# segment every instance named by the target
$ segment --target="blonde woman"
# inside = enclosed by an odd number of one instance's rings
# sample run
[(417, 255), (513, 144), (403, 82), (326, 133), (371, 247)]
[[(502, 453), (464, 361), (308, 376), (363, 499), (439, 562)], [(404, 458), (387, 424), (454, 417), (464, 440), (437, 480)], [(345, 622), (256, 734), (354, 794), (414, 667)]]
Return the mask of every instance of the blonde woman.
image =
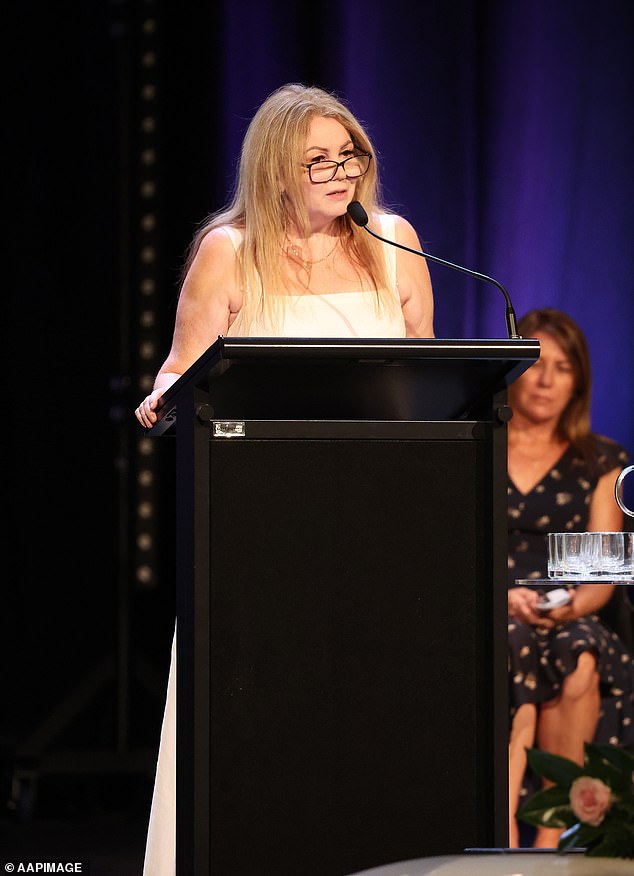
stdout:
[(360, 200), (370, 217), (370, 225), (389, 238), (417, 250), (421, 245), (411, 223), (381, 205), (376, 154), (365, 130), (340, 99), (320, 89), (291, 83), (278, 89), (259, 107), (244, 138), (234, 197), (230, 205), (207, 220), (192, 241), (180, 294), (171, 349), (157, 376), (153, 390), (134, 411), (141, 425), (151, 427), (156, 421), (156, 406), (161, 394), (220, 336), (368, 337), (433, 337), (433, 294), (425, 261), (413, 254), (380, 242), (352, 222), (346, 211), (351, 201)]
[[(362, 126), (338, 98), (318, 88), (289, 83), (273, 93), (256, 112), (244, 139), (234, 197), (228, 207), (210, 217), (195, 235), (186, 262), (171, 349), (156, 378), (153, 390), (136, 409), (136, 417), (146, 429), (155, 424), (158, 398), (221, 336), (356, 337), (433, 337), (433, 294), (425, 261), (412, 254), (380, 242), (353, 223), (346, 211), (352, 200), (360, 201), (370, 216), (370, 224), (384, 236), (417, 250), (421, 245), (411, 224), (381, 205), (375, 150)], [(145, 857), (144, 876), (173, 876), (175, 869), (175, 646), (174, 642)]]

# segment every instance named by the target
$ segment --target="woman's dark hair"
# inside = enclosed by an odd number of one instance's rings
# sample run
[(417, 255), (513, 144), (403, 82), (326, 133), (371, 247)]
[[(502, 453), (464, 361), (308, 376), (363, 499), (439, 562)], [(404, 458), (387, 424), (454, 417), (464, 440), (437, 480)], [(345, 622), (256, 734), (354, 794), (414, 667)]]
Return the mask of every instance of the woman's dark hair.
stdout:
[(558, 426), (558, 435), (561, 440), (568, 442), (590, 463), (594, 460), (595, 437), (591, 430), (590, 406), (592, 382), (590, 358), (588, 344), (584, 333), (580, 327), (569, 315), (555, 308), (540, 308), (529, 311), (519, 320), (518, 329), (521, 336), (527, 338), (532, 337), (539, 332), (548, 333), (562, 349), (570, 361), (574, 377), (574, 390), (571, 398), (560, 418)]

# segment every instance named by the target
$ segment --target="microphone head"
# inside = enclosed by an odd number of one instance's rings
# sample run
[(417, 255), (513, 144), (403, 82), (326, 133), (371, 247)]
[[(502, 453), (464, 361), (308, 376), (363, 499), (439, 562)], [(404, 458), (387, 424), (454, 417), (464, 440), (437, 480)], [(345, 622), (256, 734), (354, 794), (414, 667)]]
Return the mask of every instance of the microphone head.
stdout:
[(347, 211), (352, 220), (359, 226), (364, 227), (368, 224), (369, 218), (367, 213), (359, 201), (353, 201), (347, 206)]

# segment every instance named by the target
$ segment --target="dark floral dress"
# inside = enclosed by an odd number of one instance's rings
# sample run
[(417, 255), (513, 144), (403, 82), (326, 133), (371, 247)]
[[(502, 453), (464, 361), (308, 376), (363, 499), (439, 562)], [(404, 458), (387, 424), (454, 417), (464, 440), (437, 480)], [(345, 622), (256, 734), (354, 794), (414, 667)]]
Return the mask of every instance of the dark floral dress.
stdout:
[[(575, 670), (579, 653), (591, 650), (596, 656), (600, 680), (601, 710), (595, 741), (631, 746), (634, 742), (634, 660), (616, 634), (596, 615), (588, 615), (548, 630), (516, 622), (509, 617), (509, 689), (511, 717), (522, 703), (539, 703), (556, 698), (566, 677)], [(599, 478), (610, 470), (627, 465), (630, 459), (623, 447), (606, 438), (595, 436), (597, 459), (596, 471), (592, 471), (581, 455), (569, 447), (550, 471), (528, 494), (523, 494), (508, 479), (508, 556), (509, 586), (514, 586), (517, 579), (547, 579), (547, 532), (586, 531), (591, 500)]]

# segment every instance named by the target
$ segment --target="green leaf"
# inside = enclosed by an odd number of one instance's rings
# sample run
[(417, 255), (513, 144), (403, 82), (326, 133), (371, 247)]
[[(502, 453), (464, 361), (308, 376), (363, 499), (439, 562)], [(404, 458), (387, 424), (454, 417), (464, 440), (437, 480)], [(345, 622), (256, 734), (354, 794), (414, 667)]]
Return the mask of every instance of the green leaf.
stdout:
[(601, 838), (605, 831), (604, 825), (594, 826), (582, 823), (579, 823), (578, 830), (576, 834), (576, 845), (589, 848), (594, 846)]
[(611, 813), (616, 817), (617, 815), (623, 819), (627, 823), (634, 825), (634, 797), (627, 796), (627, 798), (623, 798), (614, 805)]
[(631, 771), (623, 768), (627, 761), (619, 750), (612, 746), (605, 745), (597, 746), (586, 744), (585, 749), (585, 767), (584, 774), (600, 779), (614, 790), (622, 793), (632, 786)]
[(520, 807), (517, 813), (517, 818), (527, 823), (539, 826), (564, 827), (571, 827), (577, 820), (570, 806), (568, 793), (565, 789), (555, 786), (537, 792)]
[(634, 858), (634, 832), (625, 825), (617, 821), (612, 823), (601, 832), (599, 827), (597, 830), (600, 834), (598, 841), (594, 842), (587, 851), (586, 855), (597, 857), (601, 856), (606, 857)]
[(632, 773), (634, 773), (634, 754), (626, 749), (610, 744), (601, 744), (585, 743), (585, 750), (586, 757), (590, 755), (604, 759), (616, 769), (621, 772), (632, 781)]
[(527, 759), (532, 770), (544, 778), (568, 789), (574, 780), (584, 774), (582, 767), (569, 759), (534, 748), (527, 750)]
[(574, 848), (586, 848), (586, 856), (630, 858), (634, 856), (634, 825), (628, 823), (615, 816), (613, 810), (599, 826), (592, 826), (578, 822), (561, 835), (558, 846), (558, 852), (564, 853)]

